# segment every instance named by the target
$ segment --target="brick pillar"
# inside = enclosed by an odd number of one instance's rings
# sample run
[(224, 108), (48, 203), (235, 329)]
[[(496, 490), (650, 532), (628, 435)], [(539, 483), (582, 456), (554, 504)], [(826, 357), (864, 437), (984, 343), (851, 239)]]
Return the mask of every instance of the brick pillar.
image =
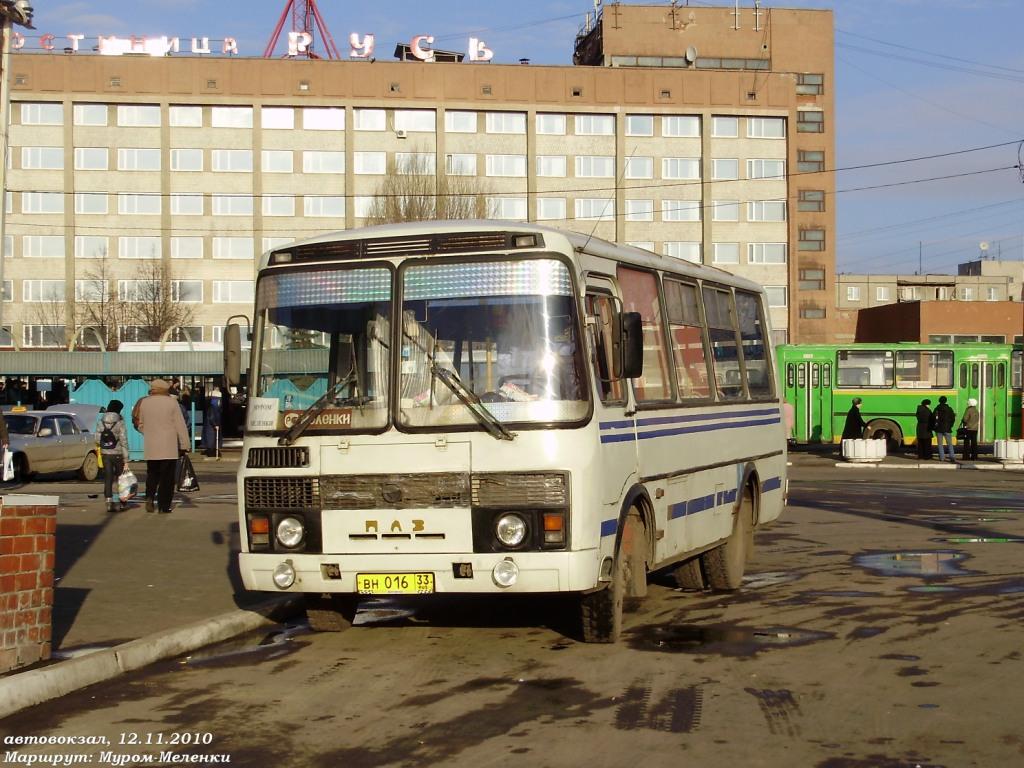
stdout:
[(56, 518), (58, 496), (6, 495), (0, 498), (0, 673), (49, 659), (51, 650), (51, 619), (53, 600)]

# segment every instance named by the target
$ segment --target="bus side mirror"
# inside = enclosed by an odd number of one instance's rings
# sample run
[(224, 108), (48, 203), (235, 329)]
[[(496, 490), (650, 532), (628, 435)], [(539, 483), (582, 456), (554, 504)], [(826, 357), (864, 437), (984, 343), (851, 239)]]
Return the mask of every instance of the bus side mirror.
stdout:
[(239, 323), (232, 323), (225, 326), (223, 338), (223, 362), (224, 376), (228, 386), (238, 386), (241, 376), (241, 335)]
[(627, 379), (636, 378), (642, 375), (643, 367), (643, 340), (642, 319), (640, 313), (634, 312), (623, 312), (618, 315), (618, 322), (616, 323), (614, 344), (617, 352), (615, 378), (620, 379)]

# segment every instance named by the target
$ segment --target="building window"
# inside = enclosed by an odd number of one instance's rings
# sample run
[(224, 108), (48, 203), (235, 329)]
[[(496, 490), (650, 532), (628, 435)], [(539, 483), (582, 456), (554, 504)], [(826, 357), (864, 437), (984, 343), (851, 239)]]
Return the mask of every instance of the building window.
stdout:
[(715, 180), (737, 180), (739, 163), (738, 159), (712, 159), (712, 178)]
[(537, 155), (537, 177), (565, 177), (567, 174), (567, 158), (563, 155)]
[(667, 157), (662, 159), (662, 179), (700, 180), (700, 160), (696, 158), (683, 158)]
[[(42, 170), (62, 170), (64, 166), (64, 152), (62, 147), (22, 147), (21, 162), (23, 169)], [(101, 150), (104, 154), (104, 162), (106, 155), (106, 150)], [(78, 151), (76, 149), (76, 159)]]
[(170, 162), (172, 171), (203, 171), (203, 149), (172, 149), (170, 152)]
[(800, 190), (798, 200), (798, 211), (803, 212), (825, 212), (825, 192), (820, 190)]
[(818, 268), (799, 269), (799, 276), (798, 289), (802, 291), (807, 290), (825, 290), (825, 270)]
[(700, 138), (700, 118), (697, 116), (678, 116), (666, 115), (661, 118), (663, 137)]
[[(261, 128), (268, 130), (290, 130), (294, 129), (295, 121), (294, 109), (290, 107), (263, 107), (261, 110)], [(341, 124), (344, 125), (344, 115), (342, 110)]]
[(117, 197), (118, 201), (118, 213), (122, 215), (159, 215), (161, 211), (161, 196), (157, 194), (118, 193)]
[(537, 114), (536, 119), (536, 131), (538, 135), (565, 135), (566, 131), (566, 115), (562, 114)]
[(107, 195), (103, 193), (75, 193), (75, 213), (84, 215), (101, 214), (99, 215), (107, 214), (108, 208)]
[(566, 220), (566, 198), (555, 198), (537, 197), (537, 220)]
[[(436, 175), (436, 155), (432, 153), (395, 153), (395, 173), (402, 175), (421, 175), (432, 176)], [(524, 176), (525, 174), (525, 158), (524, 160)]]
[(798, 250), (805, 251), (821, 251), (825, 250), (825, 229), (800, 229), (799, 236)]
[(455, 133), (476, 133), (478, 121), (476, 111), (447, 111), (445, 114), (445, 128), (446, 132)]
[(204, 255), (204, 251), (203, 238), (199, 236), (182, 236), (178, 237), (171, 237), (170, 241), (171, 255), (171, 259), (202, 259)]
[(254, 211), (253, 200), (252, 195), (215, 194), (212, 197), (212, 214), (215, 216), (252, 216)]
[(214, 106), (211, 110), (211, 126), (217, 128), (252, 128), (253, 122), (253, 111), (252, 107), (220, 107)]
[(786, 243), (748, 243), (748, 263), (755, 264), (785, 264), (787, 260), (787, 247)]
[(712, 203), (712, 220), (720, 222), (739, 222), (740, 206), (739, 201), (714, 200)]
[(769, 118), (747, 117), (747, 138), (781, 139), (785, 138), (785, 118)]
[(303, 162), (303, 172), (310, 174), (334, 173), (339, 174), (344, 173), (345, 152), (339, 151), (307, 151), (302, 152)]
[(105, 280), (95, 279), (75, 280), (75, 301), (79, 302), (96, 303), (106, 301), (109, 295), (109, 286)]
[(354, 129), (357, 131), (384, 131), (386, 128), (386, 112), (382, 109), (357, 109), (354, 110)]
[(825, 152), (814, 150), (798, 150), (798, 164), (797, 168), (799, 173), (818, 173), (825, 171)]
[(161, 123), (160, 107), (153, 105), (117, 105), (117, 125), (121, 127), (159, 127)]
[(108, 237), (104, 236), (84, 236), (80, 235), (75, 237), (74, 246), (76, 258), (105, 258), (108, 254)]
[(824, 75), (817, 73), (798, 73), (797, 78), (796, 93), (803, 95), (819, 95), (823, 94), (824, 88)]
[(57, 325), (24, 324), (23, 329), (23, 347), (30, 348), (63, 348), (65, 344), (65, 325)]
[(718, 138), (738, 138), (738, 118), (734, 117), (726, 117), (721, 116), (712, 118), (712, 136)]
[(654, 201), (650, 199), (627, 199), (625, 202), (625, 217), (626, 221), (654, 221)]
[(254, 299), (254, 281), (248, 280), (224, 280), (213, 282), (213, 303), (252, 303)]
[(377, 198), (373, 196), (355, 196), (353, 199), (354, 217), (359, 218), (368, 218), (372, 213)]
[(849, 302), (861, 302), (861, 288), (858, 286), (847, 286), (846, 291), (846, 300)]
[(515, 220), (526, 220), (528, 213), (527, 202), (527, 198), (523, 197), (488, 197), (485, 199), (489, 218)]
[(785, 161), (780, 159), (747, 159), (747, 177), (752, 180), (757, 179), (783, 179), (785, 176)]
[(75, 148), (74, 153), (75, 170), (108, 170), (109, 166), (108, 149), (104, 148)]
[(527, 160), (526, 155), (492, 155), (488, 154), (485, 159), (485, 173), (487, 176), (504, 177), (526, 177)]
[(578, 178), (615, 178), (615, 158), (611, 156), (577, 156), (575, 159), (575, 176)]
[(432, 110), (394, 110), (394, 126), (396, 131), (417, 132), (432, 133), (436, 132), (436, 112)]
[(345, 110), (341, 108), (302, 108), (302, 126), (304, 130), (331, 131), (343, 131), (345, 127)]
[(625, 132), (627, 136), (633, 136), (648, 137), (653, 136), (654, 130), (654, 119), (653, 115), (627, 115), (625, 122)]
[(160, 158), (160, 150), (153, 148), (119, 148), (118, 153), (118, 170), (125, 171), (159, 171), (161, 167)]
[(64, 258), (65, 254), (64, 245), (64, 237), (59, 235), (25, 235), (22, 241), (22, 255), (27, 258)]
[(283, 247), (295, 242), (295, 238), (285, 237), (264, 237), (262, 241), (263, 251), (268, 251)]
[(998, 301), (998, 292), (997, 288), (993, 287), (988, 287), (986, 290), (986, 301)]
[(694, 263), (701, 263), (701, 243), (692, 241), (667, 241), (663, 243), (663, 251), (664, 255)]
[(203, 280), (173, 280), (171, 283), (171, 296), (173, 301), (185, 303), (203, 303)]
[(157, 236), (120, 236), (118, 240), (118, 257), (124, 259), (144, 259), (151, 260), (160, 258), (161, 252), (161, 238)]
[(21, 125), (51, 125), (58, 126), (63, 125), (63, 105), (58, 103), (21, 103)]
[(654, 241), (627, 241), (626, 245), (648, 251), (654, 252)]
[(477, 176), (477, 154), (448, 154), (445, 158), (445, 171), (448, 176)]
[(211, 170), (218, 172), (237, 172), (248, 173), (252, 171), (252, 150), (245, 150), (213, 149), (211, 153)]
[(245, 260), (254, 258), (254, 245), (252, 237), (232, 237), (222, 236), (213, 238), (213, 259)]
[(143, 303), (158, 300), (160, 295), (160, 285), (158, 281), (152, 280), (124, 279), (126, 280), (118, 280), (118, 297), (120, 301), (130, 303)]
[(61, 280), (22, 280), (23, 290), (22, 301), (28, 303), (53, 302), (61, 302), (65, 300), (65, 281)]
[(824, 133), (824, 112), (819, 110), (798, 110), (797, 129), (798, 132)]
[(359, 175), (385, 175), (387, 169), (386, 152), (380, 151), (358, 151), (353, 153), (354, 174)]
[(968, 286), (964, 286), (960, 288), (960, 299), (967, 301), (973, 301), (975, 297), (974, 287)]
[(185, 106), (173, 105), (169, 107), (169, 124), (173, 127), (195, 127), (199, 128), (203, 127), (202, 112), (202, 106)]
[(523, 113), (511, 112), (489, 112), (485, 114), (485, 129), (488, 134), (526, 134), (526, 115)]
[(171, 215), (203, 215), (203, 195), (195, 193), (174, 193), (170, 195)]
[(753, 222), (784, 222), (786, 219), (786, 202), (783, 200), (779, 201), (752, 201), (747, 204), (748, 211), (747, 212), (748, 221)]
[(607, 221), (614, 220), (615, 216), (615, 210), (614, 199), (594, 198), (577, 198), (575, 201), (575, 219), (580, 220), (600, 220)]
[(293, 152), (290, 150), (263, 150), (261, 154), (261, 170), (265, 173), (292, 173), (294, 165), (293, 160)]
[(666, 222), (693, 222), (700, 221), (701, 215), (701, 201), (675, 200), (662, 200), (662, 220)]
[(579, 114), (575, 116), (575, 135), (597, 135), (612, 136), (615, 132), (615, 119), (613, 115)]
[(643, 157), (633, 156), (625, 159), (625, 178), (630, 179), (654, 179), (654, 161), (653, 157)]
[(826, 315), (825, 308), (812, 305), (800, 307), (799, 315), (801, 319), (812, 319), (816, 320), (825, 319)]
[(62, 214), (64, 210), (64, 194), (59, 192), (23, 192), (21, 196), (22, 208), (21, 212), (25, 214)]
[(739, 243), (713, 243), (712, 264), (739, 264)]
[(345, 214), (345, 200), (344, 196), (320, 196), (306, 195), (304, 198), (304, 216), (312, 217), (344, 218)]
[(892, 290), (890, 286), (876, 286), (875, 297), (876, 302), (883, 303), (887, 303), (892, 301)]
[(783, 308), (788, 306), (788, 288), (784, 286), (765, 286), (765, 293), (768, 307), (773, 308)]
[(108, 112), (107, 105), (103, 104), (75, 104), (73, 108), (73, 120), (75, 125), (82, 126), (107, 126), (108, 122)]

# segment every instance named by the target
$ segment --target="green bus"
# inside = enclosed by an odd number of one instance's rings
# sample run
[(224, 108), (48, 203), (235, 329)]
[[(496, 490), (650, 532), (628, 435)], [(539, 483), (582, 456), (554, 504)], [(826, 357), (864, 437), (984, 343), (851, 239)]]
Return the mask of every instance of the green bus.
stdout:
[(971, 397), (977, 399), (981, 417), (979, 443), (1022, 436), (1022, 346), (1018, 345), (983, 343), (933, 344), (907, 343), (881, 344), (811, 345), (783, 345), (777, 348), (780, 387), (794, 418), (789, 437), (797, 443), (839, 443), (847, 413), (854, 397), (862, 398), (861, 414), (867, 423), (865, 437), (887, 439), (890, 450), (916, 442), (916, 409), (923, 399), (930, 398), (933, 410), (943, 394), (960, 419)]

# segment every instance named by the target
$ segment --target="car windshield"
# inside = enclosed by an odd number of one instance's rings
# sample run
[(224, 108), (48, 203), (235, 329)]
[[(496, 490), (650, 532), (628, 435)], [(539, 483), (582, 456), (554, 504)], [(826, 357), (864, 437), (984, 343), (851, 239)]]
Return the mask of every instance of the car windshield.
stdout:
[(37, 421), (34, 417), (25, 415), (17, 415), (7, 414), (3, 417), (9, 434), (30, 435), (34, 434)]

